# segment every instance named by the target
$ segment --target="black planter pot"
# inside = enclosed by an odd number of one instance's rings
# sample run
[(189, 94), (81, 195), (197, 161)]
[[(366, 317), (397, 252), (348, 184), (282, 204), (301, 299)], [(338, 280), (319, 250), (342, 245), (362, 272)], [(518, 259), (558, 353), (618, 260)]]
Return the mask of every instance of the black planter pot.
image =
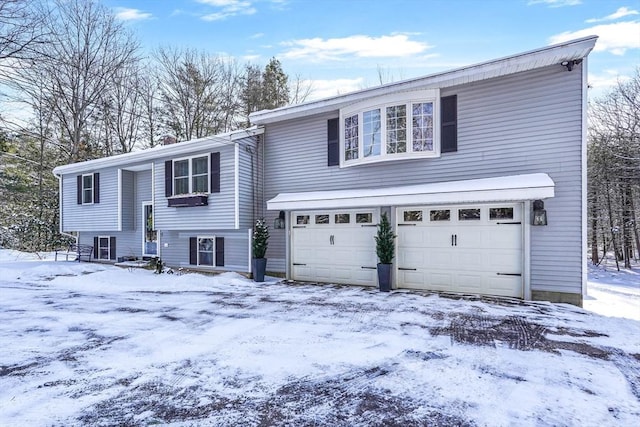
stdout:
[(391, 289), (391, 270), (392, 264), (384, 264), (378, 263), (377, 266), (378, 280), (379, 286), (379, 290), (383, 292), (389, 292)]
[(267, 259), (265, 258), (252, 258), (252, 264), (253, 280), (256, 282), (264, 282), (264, 278), (266, 269)]

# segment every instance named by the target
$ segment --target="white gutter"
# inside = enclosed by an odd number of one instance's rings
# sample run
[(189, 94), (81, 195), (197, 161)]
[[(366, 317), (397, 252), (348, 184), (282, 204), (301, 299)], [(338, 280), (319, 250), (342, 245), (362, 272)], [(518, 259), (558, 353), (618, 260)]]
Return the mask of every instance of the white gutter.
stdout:
[(526, 71), (556, 64), (560, 67), (560, 63), (564, 61), (581, 59), (587, 56), (593, 48), (598, 37), (593, 35), (550, 46), (452, 70), (398, 82), (391, 83), (338, 96), (300, 104), (287, 106), (272, 110), (263, 110), (250, 114), (251, 123), (260, 125), (278, 121), (291, 119), (307, 115), (334, 111), (352, 103), (387, 94), (392, 91), (397, 92), (430, 88), (443, 88)]
[(262, 134), (264, 129), (253, 126), (252, 128), (231, 132), (210, 137), (187, 141), (169, 145), (156, 147), (140, 151), (127, 153), (91, 160), (56, 167), (53, 171), (54, 174), (66, 174), (117, 166), (129, 165), (139, 163), (145, 163), (165, 157), (172, 157), (178, 155), (190, 153), (196, 150), (202, 149), (203, 150), (228, 145), (239, 139)]
[(403, 206), (445, 204), (474, 203), (533, 200), (554, 197), (555, 183), (546, 173), (529, 174), (478, 179), (393, 187), (290, 193), (282, 193), (267, 202), (267, 210), (298, 210), (356, 208), (386, 206)]

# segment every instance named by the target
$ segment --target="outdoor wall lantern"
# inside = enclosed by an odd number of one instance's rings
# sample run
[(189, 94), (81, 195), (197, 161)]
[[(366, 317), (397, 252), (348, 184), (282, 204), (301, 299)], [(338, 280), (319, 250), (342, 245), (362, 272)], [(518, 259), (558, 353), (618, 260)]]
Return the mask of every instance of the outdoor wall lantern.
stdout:
[(532, 225), (537, 226), (547, 226), (547, 213), (544, 207), (544, 202), (541, 200), (535, 200), (533, 203), (533, 212)]
[(280, 210), (279, 215), (274, 221), (274, 229), (284, 229), (285, 227), (285, 212)]

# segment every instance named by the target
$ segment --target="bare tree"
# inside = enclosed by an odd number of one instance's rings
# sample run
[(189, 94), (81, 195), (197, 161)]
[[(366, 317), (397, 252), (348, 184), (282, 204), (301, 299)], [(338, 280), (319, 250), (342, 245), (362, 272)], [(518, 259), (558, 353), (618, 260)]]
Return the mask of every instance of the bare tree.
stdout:
[(0, 60), (12, 58), (15, 59), (22, 59), (32, 57), (35, 51), (39, 49), (45, 41), (45, 32), (43, 28), (44, 15), (37, 9), (33, 7), (34, 2), (27, 0), (0, 0)]
[(155, 54), (159, 69), (159, 87), (167, 123), (179, 140), (189, 140), (217, 133), (225, 128), (221, 107), (224, 93), (223, 81), (225, 77), (223, 62), (219, 57), (191, 49), (181, 49), (169, 47), (161, 47)]
[(300, 75), (296, 75), (293, 80), (290, 84), (290, 89), (289, 91), (291, 95), (290, 104), (299, 104), (305, 102), (308, 98), (313, 92), (313, 83), (309, 80), (302, 79)]
[(104, 107), (102, 96), (110, 90), (119, 73), (136, 60), (138, 46), (131, 33), (123, 27), (105, 7), (92, 0), (55, 0), (45, 22), (46, 29), (52, 35), (48, 48), (49, 56), (36, 64), (40, 78), (46, 81), (55, 114), (61, 133), (60, 137), (67, 142), (68, 161), (75, 161), (88, 157), (100, 155), (96, 142), (91, 140), (89, 132), (89, 123), (100, 107)]
[[(615, 254), (616, 262), (623, 259), (625, 267), (630, 268), (632, 260), (640, 250), (640, 236), (637, 223), (640, 194), (640, 69), (637, 69), (633, 78), (625, 82), (620, 82), (610, 93), (590, 103), (589, 152), (589, 186), (590, 240), (592, 247), (592, 261), (596, 261), (597, 254), (592, 245), (601, 246), (606, 253), (609, 243)], [(598, 233), (601, 237), (598, 242)]]

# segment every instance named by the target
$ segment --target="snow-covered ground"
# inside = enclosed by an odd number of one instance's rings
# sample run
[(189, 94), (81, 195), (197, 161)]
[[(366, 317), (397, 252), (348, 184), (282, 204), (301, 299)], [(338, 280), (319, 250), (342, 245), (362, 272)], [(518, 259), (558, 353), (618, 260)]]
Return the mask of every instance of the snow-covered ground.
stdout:
[(636, 426), (640, 417), (640, 316), (640, 297), (637, 271), (617, 272), (592, 269), (587, 310), (567, 305), (500, 299), (457, 298), (400, 291), (386, 293), (355, 287), (267, 283), (256, 284), (232, 272), (213, 277), (195, 274), (155, 275), (149, 271), (86, 263), (58, 262), (0, 249), (0, 426), (99, 425), (273, 425), (368, 426), (372, 425), (489, 426)]

